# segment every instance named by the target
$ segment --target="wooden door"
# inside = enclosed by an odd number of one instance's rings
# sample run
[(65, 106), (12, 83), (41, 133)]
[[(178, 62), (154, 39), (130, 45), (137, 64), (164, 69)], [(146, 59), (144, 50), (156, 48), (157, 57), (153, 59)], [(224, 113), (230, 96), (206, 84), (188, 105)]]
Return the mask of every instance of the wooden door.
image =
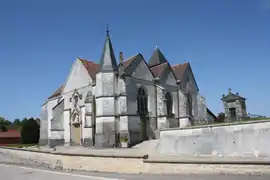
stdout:
[(79, 145), (81, 144), (81, 127), (79, 123), (78, 125), (74, 125), (73, 127), (73, 131), (72, 135), (73, 133), (73, 138), (72, 139), (74, 143), (74, 144)]

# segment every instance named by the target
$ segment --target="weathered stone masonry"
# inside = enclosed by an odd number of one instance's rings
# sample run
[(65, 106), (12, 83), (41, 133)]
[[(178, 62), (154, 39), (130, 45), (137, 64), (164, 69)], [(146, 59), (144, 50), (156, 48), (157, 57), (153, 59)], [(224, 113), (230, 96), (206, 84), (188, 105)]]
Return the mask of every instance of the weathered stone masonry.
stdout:
[(42, 108), (41, 137), (40, 144), (61, 145), (71, 145), (94, 146), (99, 148), (119, 146), (121, 139), (128, 139), (130, 144), (133, 145), (145, 140), (159, 138), (159, 131), (164, 128), (181, 127), (189, 126), (195, 123), (200, 124), (207, 123), (206, 103), (203, 97), (199, 94), (199, 90), (189, 63), (171, 65), (157, 46), (148, 63), (147, 63), (142, 55), (138, 54), (129, 58), (124, 61), (123, 53), (120, 53), (120, 63), (118, 64), (115, 57), (109, 32), (107, 32), (106, 39), (99, 64), (79, 58), (74, 62), (69, 76), (65, 84), (60, 87), (44, 104)]

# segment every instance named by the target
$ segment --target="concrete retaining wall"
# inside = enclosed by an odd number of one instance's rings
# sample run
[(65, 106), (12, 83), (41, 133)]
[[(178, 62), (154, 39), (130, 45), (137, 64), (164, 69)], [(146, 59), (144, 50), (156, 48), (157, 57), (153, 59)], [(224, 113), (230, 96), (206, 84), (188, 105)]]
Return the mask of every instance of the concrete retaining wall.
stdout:
[[(129, 173), (154, 173), (161, 174), (159, 173), (174, 174), (215, 174), (244, 174), (253, 175), (270, 174), (270, 170), (269, 166), (247, 165), (234, 165), (228, 164), (224, 165), (208, 164), (210, 165), (195, 164), (191, 164), (159, 163), (144, 163), (143, 159), (137, 158), (119, 158), (114, 156), (108, 157), (102, 157), (86, 156), (84, 155), (80, 156), (62, 155), (58, 155), (51, 153), (47, 152), (39, 152), (16, 149), (0, 148), (0, 155), (4, 155), (4, 157), (12, 157), (12, 163), (17, 164), (27, 164), (31, 165), (33, 163), (38, 167), (46, 167), (55, 169), (80, 170), (106, 172)], [(0, 163), (4, 163), (2, 158)]]
[(270, 120), (260, 121), (234, 123), (221, 125), (197, 127), (185, 128), (179, 129), (181, 128), (168, 129), (161, 131), (160, 135), (160, 139), (159, 152), (162, 154), (194, 155), (208, 155), (231, 156), (265, 156), (270, 157), (270, 145), (269, 141), (270, 135)]

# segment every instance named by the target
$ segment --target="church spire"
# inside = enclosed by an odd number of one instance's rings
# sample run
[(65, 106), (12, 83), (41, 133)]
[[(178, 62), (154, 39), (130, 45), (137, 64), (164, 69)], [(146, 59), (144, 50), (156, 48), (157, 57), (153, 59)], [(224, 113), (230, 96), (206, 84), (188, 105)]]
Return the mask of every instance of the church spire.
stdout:
[(160, 50), (157, 44), (156, 47), (151, 57), (150, 58), (150, 59), (148, 63), (149, 67), (152, 67), (160, 64), (168, 62), (167, 61), (167, 60), (163, 54)]
[(109, 33), (108, 24), (107, 26), (106, 35), (106, 39), (103, 50), (102, 55), (100, 61), (100, 72), (107, 72), (116, 71), (117, 69), (117, 64), (113, 49)]

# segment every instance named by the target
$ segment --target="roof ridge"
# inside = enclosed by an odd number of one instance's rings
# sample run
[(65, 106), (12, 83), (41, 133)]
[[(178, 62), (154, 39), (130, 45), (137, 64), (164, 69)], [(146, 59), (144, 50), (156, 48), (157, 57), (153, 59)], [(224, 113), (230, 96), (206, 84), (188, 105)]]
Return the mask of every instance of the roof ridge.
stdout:
[(153, 68), (166, 64), (170, 65), (169, 62), (165, 62), (163, 63), (154, 65), (154, 66), (149, 67), (150, 69)]
[(78, 59), (82, 61), (86, 61), (90, 63), (99, 64), (94, 61), (85, 59), (78, 57)]
[(174, 66), (182, 65), (189, 64), (189, 62), (185, 62), (182, 64), (176, 64), (170, 66), (172, 67), (176, 67)]

